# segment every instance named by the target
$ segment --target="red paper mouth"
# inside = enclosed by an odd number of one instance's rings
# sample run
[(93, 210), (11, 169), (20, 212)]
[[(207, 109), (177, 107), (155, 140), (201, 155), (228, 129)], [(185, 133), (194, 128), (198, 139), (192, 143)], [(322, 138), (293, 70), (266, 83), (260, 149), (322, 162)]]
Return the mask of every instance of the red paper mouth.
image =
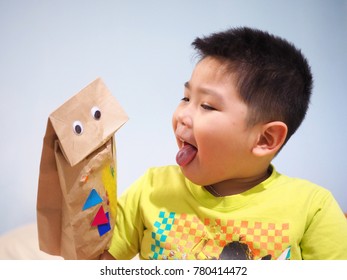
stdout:
[(176, 160), (177, 164), (183, 167), (190, 163), (195, 157), (197, 153), (197, 148), (192, 145), (188, 143), (184, 143), (184, 145), (178, 152), (176, 156)]

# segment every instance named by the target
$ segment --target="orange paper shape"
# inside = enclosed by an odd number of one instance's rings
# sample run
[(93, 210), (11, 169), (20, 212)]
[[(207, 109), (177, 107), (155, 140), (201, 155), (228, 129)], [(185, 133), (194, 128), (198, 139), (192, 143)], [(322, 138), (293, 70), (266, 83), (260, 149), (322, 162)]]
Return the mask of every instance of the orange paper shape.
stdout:
[(105, 213), (103, 206), (101, 206), (98, 211), (92, 223), (92, 226), (96, 226), (100, 225), (107, 224), (109, 221)]

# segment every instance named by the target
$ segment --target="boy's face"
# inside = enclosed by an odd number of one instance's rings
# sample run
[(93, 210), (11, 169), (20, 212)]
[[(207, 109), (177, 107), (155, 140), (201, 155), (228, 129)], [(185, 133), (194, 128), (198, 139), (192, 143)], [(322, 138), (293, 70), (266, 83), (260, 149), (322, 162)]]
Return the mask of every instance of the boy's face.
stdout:
[(172, 122), (178, 146), (180, 150), (177, 157), (177, 162), (181, 167), (183, 174), (194, 183), (201, 185), (208, 185), (228, 180), (246, 178), (251, 175), (249, 170), (253, 163), (252, 148), (256, 142), (258, 136), (256, 127), (247, 126), (247, 119), (248, 107), (240, 98), (235, 87), (231, 74), (226, 74), (225, 67), (216, 59), (207, 57), (197, 64), (190, 79), (185, 85), (184, 97), (174, 113)]

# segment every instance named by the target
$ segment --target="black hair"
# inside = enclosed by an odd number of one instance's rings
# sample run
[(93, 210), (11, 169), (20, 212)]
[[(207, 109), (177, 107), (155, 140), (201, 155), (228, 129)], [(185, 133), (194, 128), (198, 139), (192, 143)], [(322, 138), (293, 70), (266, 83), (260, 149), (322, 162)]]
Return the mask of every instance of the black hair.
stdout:
[(202, 59), (209, 57), (213, 57), (226, 64), (228, 71), (236, 76), (236, 86), (241, 98), (250, 107), (250, 113), (248, 116), (248, 124), (253, 125), (261, 122), (265, 123), (273, 121), (282, 121), (287, 125), (288, 129), (286, 143), (301, 124), (305, 117), (310, 102), (310, 98), (312, 90), (313, 80), (309, 64), (304, 56), (299, 49), (285, 39), (273, 35), (261, 30), (245, 27), (240, 28), (234, 28), (218, 33), (214, 33), (209, 36), (195, 39), (192, 44)]

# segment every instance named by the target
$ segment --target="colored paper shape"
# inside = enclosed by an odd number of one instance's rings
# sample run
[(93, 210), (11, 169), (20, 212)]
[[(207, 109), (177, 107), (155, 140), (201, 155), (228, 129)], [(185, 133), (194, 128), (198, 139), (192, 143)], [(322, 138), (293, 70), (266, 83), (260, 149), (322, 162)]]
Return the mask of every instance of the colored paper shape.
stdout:
[(102, 202), (102, 198), (99, 195), (95, 189), (92, 189), (83, 207), (83, 211), (96, 205)]
[(93, 223), (92, 221), (92, 226), (97, 226), (109, 223), (109, 220), (104, 211), (103, 205), (102, 207), (101, 205), (97, 213), (94, 218)]
[(107, 232), (111, 230), (110, 220), (109, 219), (109, 214), (107, 211), (106, 215), (108, 220), (108, 223), (104, 224), (98, 225), (98, 230), (100, 237), (107, 233)]

